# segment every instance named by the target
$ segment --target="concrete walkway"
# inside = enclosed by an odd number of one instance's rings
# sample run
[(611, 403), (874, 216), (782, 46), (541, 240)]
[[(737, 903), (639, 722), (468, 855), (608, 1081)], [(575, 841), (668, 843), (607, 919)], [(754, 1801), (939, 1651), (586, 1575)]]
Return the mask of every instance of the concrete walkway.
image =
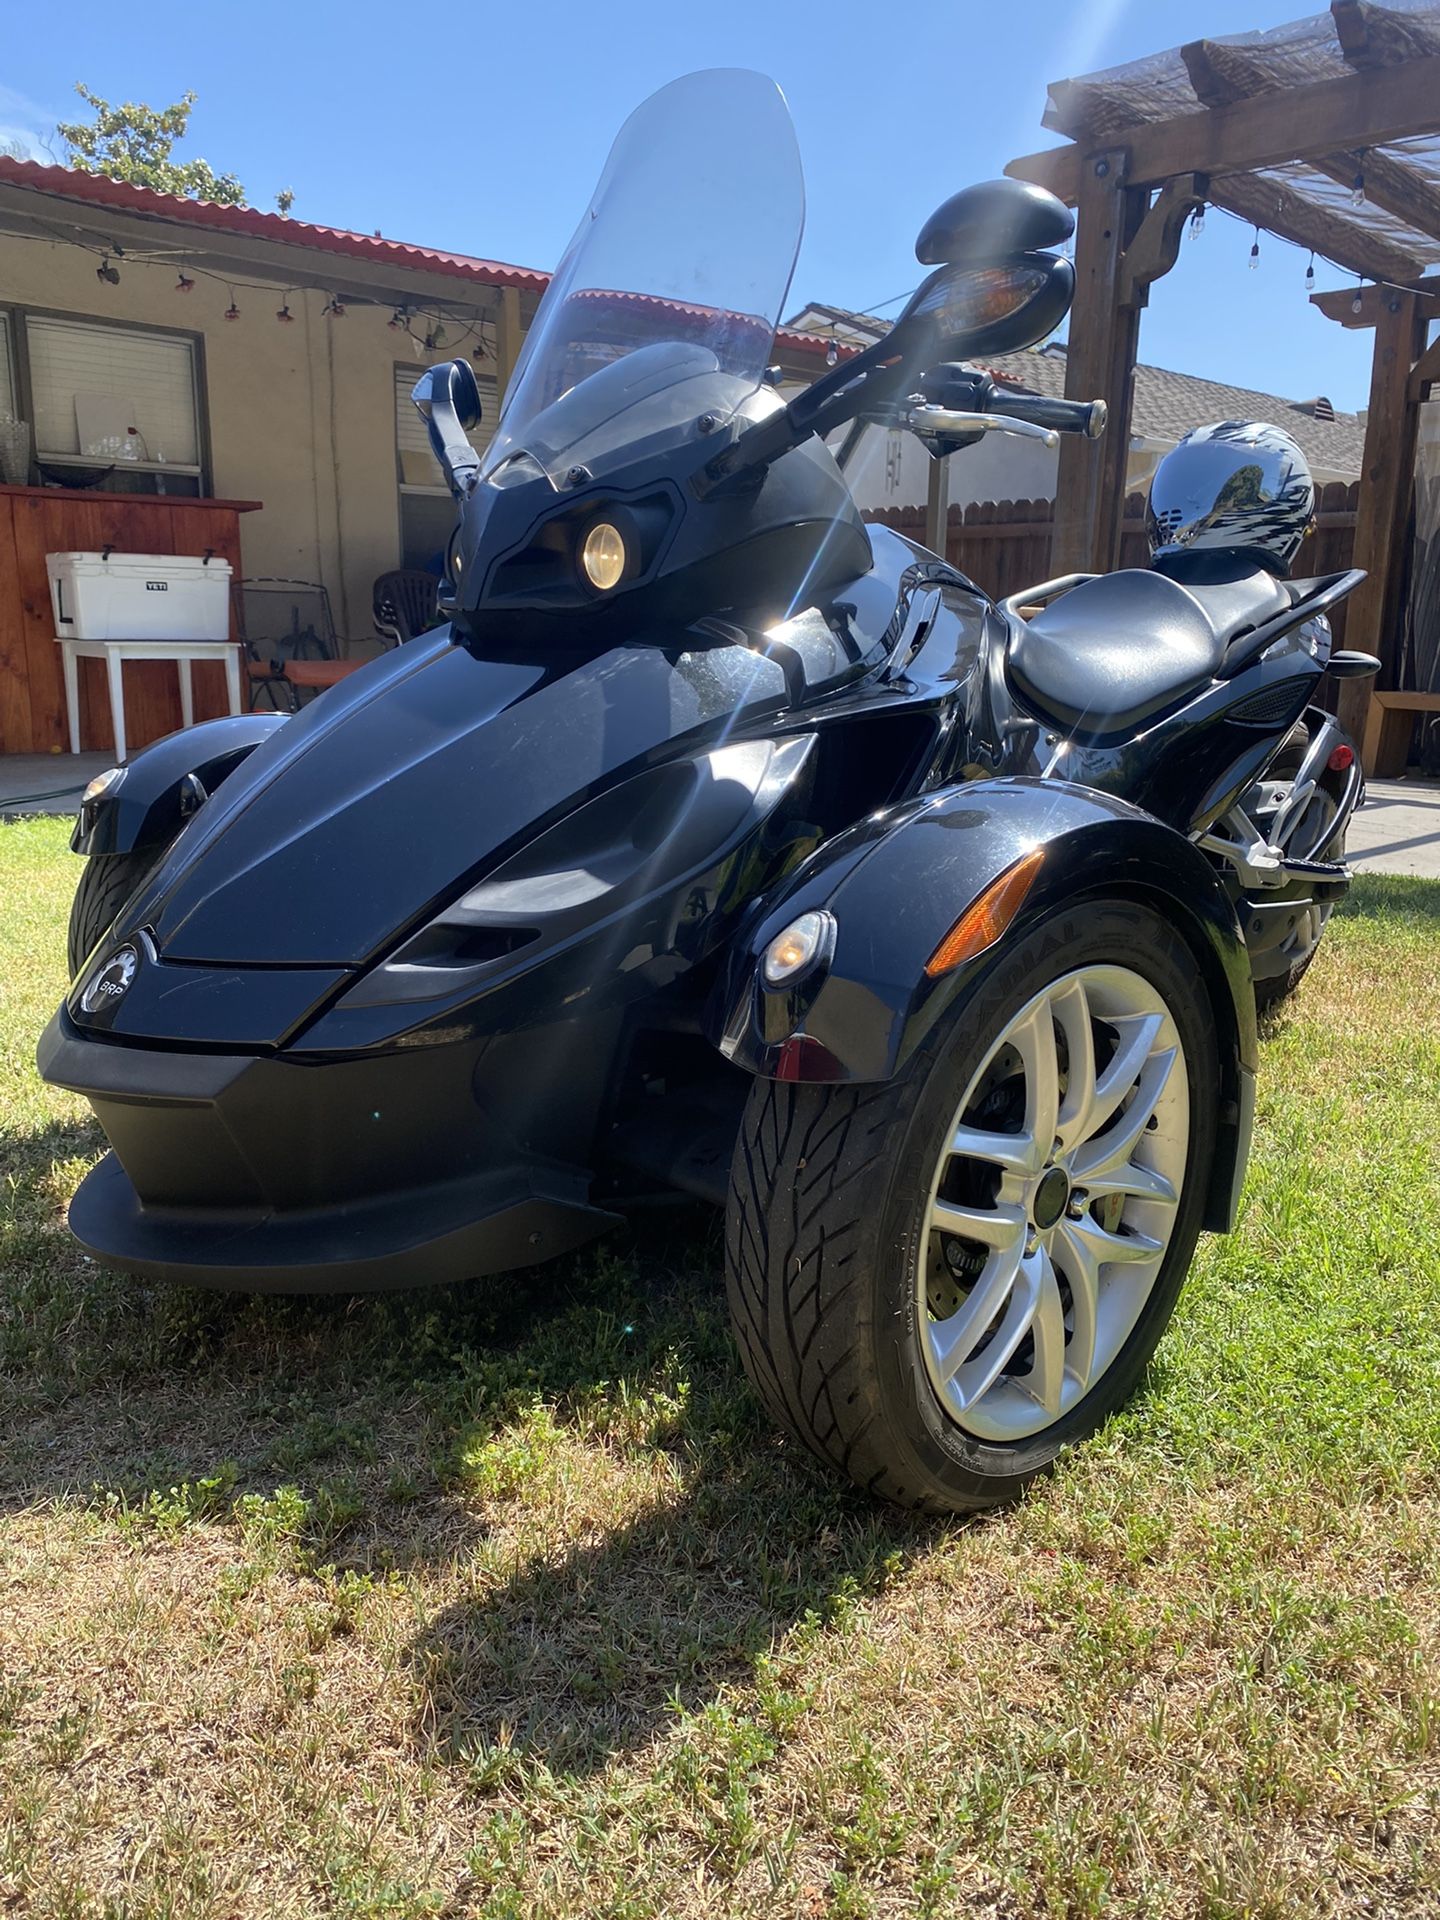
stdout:
[(1368, 783), (1368, 800), (1353, 816), (1348, 835), (1348, 858), (1357, 871), (1382, 872), (1440, 878), (1440, 783), (1407, 778), (1402, 780), (1374, 780)]
[(0, 755), (0, 819), (39, 814), (71, 815), (77, 811), (82, 790), (89, 780), (114, 762), (109, 752), (93, 752), (73, 755), (67, 753)]

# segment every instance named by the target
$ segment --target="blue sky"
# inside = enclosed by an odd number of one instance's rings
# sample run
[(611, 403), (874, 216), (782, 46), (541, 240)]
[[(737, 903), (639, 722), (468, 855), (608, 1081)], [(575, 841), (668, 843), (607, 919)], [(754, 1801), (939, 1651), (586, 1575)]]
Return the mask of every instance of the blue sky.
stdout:
[[(83, 111), (71, 88), (80, 79), (105, 97), (166, 104), (189, 87), (200, 95), (186, 150), (240, 176), (254, 205), (269, 207), (278, 188), (296, 189), (295, 216), (539, 267), (554, 265), (623, 116), (666, 79), (705, 65), (755, 65), (780, 81), (795, 117), (807, 177), (808, 225), (790, 302), (867, 306), (914, 285), (913, 237), (929, 210), (957, 187), (1000, 173), (1006, 160), (1052, 141), (1040, 126), (1047, 81), (1119, 63), (1188, 38), (1277, 25), (1306, 11), (1296, 0), (1200, 0), (1183, 15), (1142, 0), (908, 0), (904, 8), (842, 0), (730, 0), (702, 7), (675, 0), (569, 0), (417, 13), (407, 33), (404, 12), (366, 0), (253, 0), (164, 9), (70, 0), (60, 32), (45, 9), (27, 8), (11, 26), (0, 88), (0, 131), (30, 139)], [(1152, 363), (1301, 398), (1324, 392), (1342, 408), (1365, 405), (1370, 336), (1346, 332), (1307, 306), (1304, 253), (1266, 238), (1257, 270), (1249, 270), (1250, 229), (1213, 211), (1171, 275), (1155, 289), (1142, 327), (1141, 356)], [(1319, 286), (1346, 284), (1321, 262)]]

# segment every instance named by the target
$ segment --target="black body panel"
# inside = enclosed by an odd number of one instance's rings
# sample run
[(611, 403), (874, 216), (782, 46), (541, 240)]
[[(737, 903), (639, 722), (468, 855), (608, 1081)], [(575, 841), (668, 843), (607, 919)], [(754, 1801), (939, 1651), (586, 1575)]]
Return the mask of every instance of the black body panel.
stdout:
[(128, 764), (119, 786), (81, 804), (71, 839), (72, 850), (89, 856), (168, 847), (188, 818), (254, 749), (270, 737), (287, 715), (256, 712), (210, 720), (161, 738)]

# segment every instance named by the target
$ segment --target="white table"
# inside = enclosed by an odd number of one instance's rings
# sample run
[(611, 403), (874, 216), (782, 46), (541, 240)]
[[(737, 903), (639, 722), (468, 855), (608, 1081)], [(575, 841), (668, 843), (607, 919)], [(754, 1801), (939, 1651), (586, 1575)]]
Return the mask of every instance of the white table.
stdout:
[(126, 758), (122, 669), (125, 661), (174, 661), (178, 667), (183, 726), (190, 727), (194, 722), (191, 664), (196, 661), (220, 661), (225, 667), (230, 713), (241, 714), (240, 644), (229, 640), (145, 639), (95, 640), (56, 635), (61, 651), (71, 753), (79, 753), (80, 716), (77, 661), (81, 658), (102, 659), (106, 665), (116, 762)]

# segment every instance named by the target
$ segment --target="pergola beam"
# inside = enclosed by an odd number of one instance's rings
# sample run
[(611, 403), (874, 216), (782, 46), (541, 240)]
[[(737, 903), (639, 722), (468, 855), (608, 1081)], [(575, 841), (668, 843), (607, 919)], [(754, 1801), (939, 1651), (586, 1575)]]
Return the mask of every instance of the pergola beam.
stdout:
[[(1348, 188), (1363, 178), (1365, 199), (1420, 234), (1440, 237), (1440, 194), (1423, 173), (1379, 150), (1368, 153), (1349, 149), (1313, 156), (1308, 164), (1316, 172)], [(1245, 99), (1275, 98), (1278, 84), (1250, 48), (1198, 39), (1181, 47), (1181, 56), (1197, 97), (1208, 109), (1229, 106)], [(1303, 196), (1293, 197), (1300, 220), (1309, 230), (1303, 235), (1277, 222), (1271, 229), (1324, 251), (1336, 263), (1377, 278), (1397, 278), (1394, 263), (1378, 272), (1363, 263), (1367, 256), (1374, 257), (1376, 238), (1368, 224), (1348, 221), (1334, 210)], [(1411, 254), (1408, 267), (1399, 277), (1410, 279), (1424, 263)], [(1405, 257), (1405, 249), (1380, 240), (1381, 248), (1393, 247), (1395, 261)], [(1315, 238), (1328, 227), (1330, 238)]]
[[(1400, 297), (1396, 289), (1376, 286), (1357, 290), (1334, 290), (1310, 295), (1310, 301), (1322, 314), (1349, 329), (1362, 329), (1377, 326), (1383, 311)], [(1440, 275), (1416, 281), (1414, 288), (1422, 317), (1428, 320), (1440, 319)], [(1359, 310), (1355, 305), (1358, 292)]]
[[(1358, 72), (1161, 121), (1146, 123), (1103, 137), (1105, 146), (1125, 145), (1129, 152), (1129, 178), (1132, 185), (1153, 185), (1182, 172), (1252, 172), (1339, 151), (1370, 147), (1434, 131), (1440, 97), (1440, 55)], [(1075, 205), (1087, 150), (1072, 143), (1010, 162), (1006, 174), (1039, 183)]]
[(1435, 50), (1434, 36), (1425, 34), (1423, 21), (1410, 21), (1392, 9), (1378, 10), (1367, 0), (1331, 0), (1330, 10), (1343, 55), (1350, 65), (1357, 68), (1375, 68), (1430, 54)]
[(1312, 160), (1310, 166), (1343, 185), (1352, 186), (1357, 177), (1363, 178), (1364, 199), (1413, 229), (1440, 241), (1440, 193), (1427, 176), (1382, 150), (1362, 152), (1348, 151)]
[(1345, 220), (1279, 183), (1252, 175), (1230, 174), (1213, 181), (1209, 198), (1213, 204), (1228, 209), (1252, 224), (1320, 254), (1335, 265), (1366, 279), (1410, 284), (1423, 272), (1422, 262), (1356, 222)]

